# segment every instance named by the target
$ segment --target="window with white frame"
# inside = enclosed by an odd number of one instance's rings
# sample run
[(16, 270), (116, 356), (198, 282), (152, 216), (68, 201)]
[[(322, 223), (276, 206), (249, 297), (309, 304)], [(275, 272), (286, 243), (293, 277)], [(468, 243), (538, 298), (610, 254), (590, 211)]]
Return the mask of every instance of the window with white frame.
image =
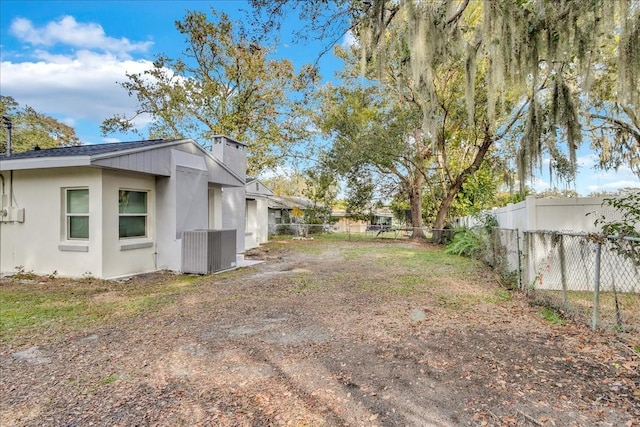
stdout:
[(148, 193), (145, 191), (123, 190), (119, 190), (119, 238), (147, 237), (147, 221), (148, 211), (147, 207)]
[(89, 189), (85, 188), (79, 188), (77, 189), (66, 189), (65, 196), (66, 238), (70, 240), (89, 240)]

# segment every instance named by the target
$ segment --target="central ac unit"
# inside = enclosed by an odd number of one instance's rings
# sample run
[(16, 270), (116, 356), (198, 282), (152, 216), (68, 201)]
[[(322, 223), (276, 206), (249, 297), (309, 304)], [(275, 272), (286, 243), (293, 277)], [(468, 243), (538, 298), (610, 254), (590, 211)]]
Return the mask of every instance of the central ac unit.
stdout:
[(201, 229), (183, 232), (182, 243), (182, 272), (193, 274), (208, 274), (230, 269), (236, 267), (236, 230), (217, 230)]

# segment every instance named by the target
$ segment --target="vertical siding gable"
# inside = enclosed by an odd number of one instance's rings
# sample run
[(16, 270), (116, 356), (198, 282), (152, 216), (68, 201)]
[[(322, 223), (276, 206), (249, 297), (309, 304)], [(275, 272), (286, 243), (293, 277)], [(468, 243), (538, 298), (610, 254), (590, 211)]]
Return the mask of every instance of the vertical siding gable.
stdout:
[(96, 166), (132, 171), (164, 176), (170, 176), (171, 172), (171, 165), (170, 148), (161, 148), (159, 149), (147, 150), (135, 153), (121, 155), (102, 159), (95, 160), (91, 163)]

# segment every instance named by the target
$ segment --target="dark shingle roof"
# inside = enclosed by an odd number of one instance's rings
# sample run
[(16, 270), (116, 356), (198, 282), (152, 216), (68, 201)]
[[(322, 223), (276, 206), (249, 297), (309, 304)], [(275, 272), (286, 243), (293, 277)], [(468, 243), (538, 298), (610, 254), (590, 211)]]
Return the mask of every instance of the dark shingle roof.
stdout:
[(174, 140), (154, 139), (156, 140), (148, 140), (99, 144), (62, 147), (38, 150), (33, 150), (25, 152), (16, 153), (12, 153), (10, 158), (0, 154), (0, 160), (41, 158), (58, 157), (85, 156), (90, 156), (110, 153), (132, 149), (146, 147), (174, 141)]

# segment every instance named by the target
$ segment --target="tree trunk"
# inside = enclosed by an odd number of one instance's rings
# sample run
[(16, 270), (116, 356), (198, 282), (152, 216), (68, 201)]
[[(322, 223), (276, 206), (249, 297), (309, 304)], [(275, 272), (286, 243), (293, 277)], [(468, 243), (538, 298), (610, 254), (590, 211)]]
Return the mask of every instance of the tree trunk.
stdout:
[(411, 221), (413, 229), (412, 237), (417, 238), (424, 238), (422, 212), (422, 197), (423, 177), (420, 173), (416, 173), (412, 179), (409, 197), (411, 212)]
[(448, 189), (445, 196), (439, 206), (434, 225), (434, 230), (440, 230), (444, 228), (449, 212), (449, 210), (456, 196), (469, 176), (470, 176), (478, 170), (486, 154), (495, 140), (489, 135), (487, 134), (484, 139), (483, 143), (478, 149), (471, 165), (462, 171), (451, 184)]

